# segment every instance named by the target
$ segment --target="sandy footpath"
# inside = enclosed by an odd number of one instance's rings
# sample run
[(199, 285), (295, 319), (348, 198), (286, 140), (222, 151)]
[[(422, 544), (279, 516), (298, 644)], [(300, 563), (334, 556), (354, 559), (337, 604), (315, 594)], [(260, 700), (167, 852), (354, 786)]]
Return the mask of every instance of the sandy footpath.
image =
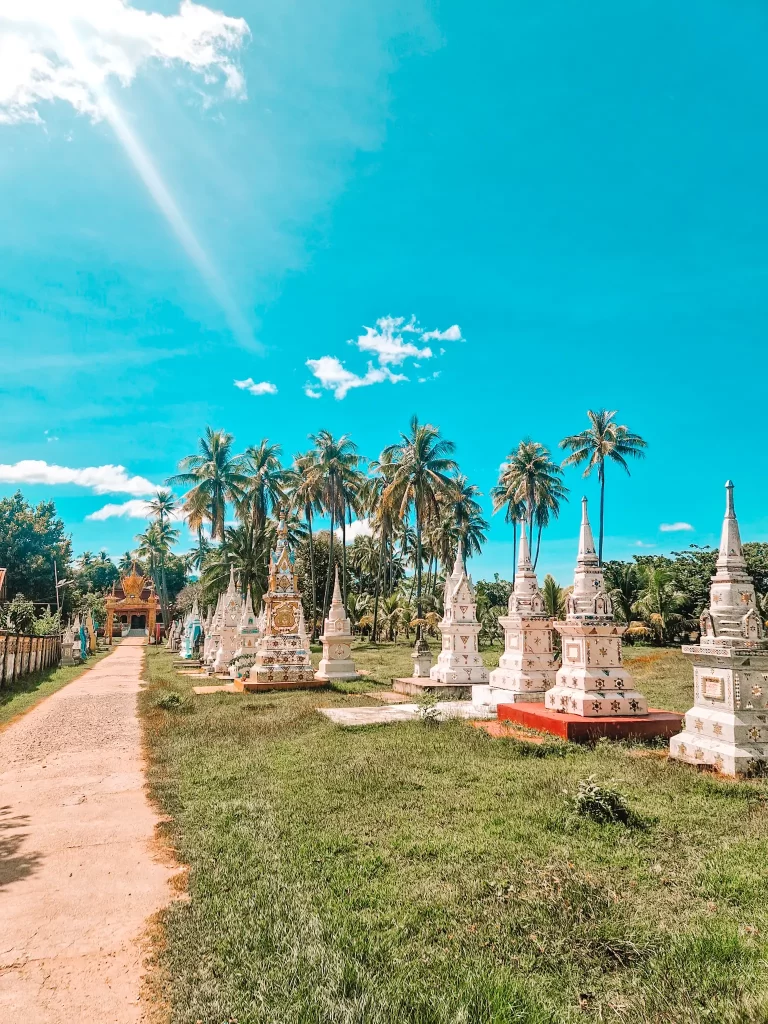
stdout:
[(0, 734), (0, 1021), (22, 1021), (26, 1024), (131, 1024), (142, 1019), (139, 997), (143, 960), (141, 940), (149, 917), (169, 901), (172, 867), (159, 862), (153, 843), (157, 816), (145, 796), (140, 728), (135, 707), (142, 662), (142, 640), (130, 638), (79, 679), (60, 690)]

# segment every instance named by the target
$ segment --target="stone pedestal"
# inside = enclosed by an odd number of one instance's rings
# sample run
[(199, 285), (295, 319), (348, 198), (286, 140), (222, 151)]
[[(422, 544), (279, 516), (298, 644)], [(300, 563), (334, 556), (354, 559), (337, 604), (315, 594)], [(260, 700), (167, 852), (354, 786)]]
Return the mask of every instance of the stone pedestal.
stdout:
[(316, 677), (321, 681), (358, 679), (358, 675), (351, 654), (351, 646), (353, 638), (350, 620), (346, 616), (339, 587), (338, 568), (336, 570), (333, 594), (328, 616), (325, 621), (323, 634), (320, 639), (323, 646), (323, 652)]
[(474, 686), (472, 692), (473, 704), (495, 708), (502, 703), (531, 702), (543, 702), (545, 691), (554, 685), (557, 662), (553, 649), (553, 633), (552, 622), (547, 614), (531, 561), (525, 523), (522, 524), (517, 570), (514, 587), (508, 603), (508, 615), (499, 619), (505, 635), (505, 650), (499, 661), (499, 667), (491, 672), (488, 686)]
[(276, 548), (271, 554), (268, 589), (264, 601), (265, 622), (264, 633), (259, 642), (255, 660), (246, 677), (235, 684), (246, 690), (322, 686), (316, 679), (311, 663), (309, 644), (294, 566), (294, 558), (288, 546), (286, 525), (281, 517)]
[(444, 595), (444, 614), (439, 626), (442, 638), (442, 649), (435, 664), (430, 671), (430, 679), (435, 682), (450, 683), (488, 683), (489, 675), (478, 650), (478, 636), (481, 628), (476, 616), (476, 606), (471, 581), (464, 570), (461, 545), (459, 545), (456, 561), (451, 575), (446, 581)]
[(71, 666), (77, 663), (73, 654), (73, 650), (75, 645), (75, 634), (71, 625), (68, 625), (64, 631), (62, 639), (62, 653), (61, 664), (64, 666)]
[(425, 678), (429, 678), (433, 661), (433, 657), (430, 649), (426, 641), (421, 637), (415, 644), (411, 656), (414, 664), (413, 677), (417, 679)]
[(567, 614), (565, 621), (554, 621), (554, 627), (562, 637), (562, 664), (556, 675), (555, 685), (545, 693), (545, 704), (548, 709), (589, 718), (645, 715), (648, 711), (646, 698), (635, 689), (632, 677), (623, 665), (622, 637), (627, 627), (614, 621), (611, 600), (605, 590), (587, 513), (587, 501), (585, 497), (582, 501), (582, 517), (577, 564), (573, 590), (566, 600)]
[(682, 651), (693, 663), (694, 687), (694, 706), (686, 713), (683, 731), (670, 740), (670, 757), (696, 765), (710, 767), (726, 775), (748, 774), (768, 762), (768, 648), (761, 619), (756, 611), (753, 581), (747, 573), (733, 502), (733, 484), (728, 481), (726, 509), (716, 570), (710, 589), (710, 603), (701, 616), (700, 644), (683, 646)]

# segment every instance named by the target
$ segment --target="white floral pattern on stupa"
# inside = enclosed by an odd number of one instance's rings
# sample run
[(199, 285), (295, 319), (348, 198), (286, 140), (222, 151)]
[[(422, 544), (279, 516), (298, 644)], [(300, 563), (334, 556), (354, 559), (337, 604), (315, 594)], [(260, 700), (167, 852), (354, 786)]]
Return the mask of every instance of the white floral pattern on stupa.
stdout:
[(227, 673), (238, 643), (237, 631), (242, 613), (242, 600), (235, 580), (234, 565), (231, 563), (229, 583), (223, 598), (218, 646), (212, 667), (215, 674)]
[(229, 673), (231, 678), (242, 678), (255, 662), (260, 632), (259, 621), (254, 612), (250, 590), (248, 588), (237, 630), (237, 643), (235, 652), (229, 664)]
[(351, 657), (351, 646), (353, 639), (351, 623), (345, 612), (339, 585), (338, 568), (336, 568), (335, 579), (332, 599), (328, 615), (324, 623), (324, 631), (320, 639), (323, 646), (323, 654), (318, 668), (317, 677), (323, 680), (348, 680), (358, 678), (354, 662)]
[(442, 638), (442, 649), (435, 664), (430, 671), (430, 680), (443, 683), (487, 683), (489, 676), (478, 650), (478, 636), (481, 628), (476, 615), (476, 604), (471, 581), (464, 568), (462, 546), (460, 542), (452, 574), (446, 580), (444, 592), (444, 614), (439, 626)]
[(264, 599), (264, 629), (258, 645), (255, 661), (245, 680), (259, 684), (282, 683), (314, 683), (314, 677), (300, 593), (294, 566), (294, 557), (289, 548), (285, 520), (281, 517), (277, 531), (277, 543), (270, 560), (268, 589)]
[(504, 629), (505, 649), (499, 661), (499, 667), (490, 673), (489, 685), (473, 687), (472, 700), (474, 704), (496, 707), (501, 703), (532, 702), (544, 702), (546, 690), (555, 684), (557, 661), (553, 648), (553, 623), (547, 613), (532, 563), (525, 523), (522, 523), (517, 569), (514, 586), (509, 599), (507, 616), (499, 618), (499, 624)]
[(556, 675), (556, 685), (545, 694), (545, 704), (548, 709), (590, 718), (646, 715), (648, 711), (646, 698), (634, 688), (634, 680), (622, 663), (622, 637), (627, 628), (626, 624), (617, 624), (614, 619), (611, 599), (605, 591), (602, 571), (596, 552), (587, 510), (587, 499), (583, 497), (578, 556), (573, 589), (566, 599), (566, 621), (554, 621), (553, 626), (561, 636), (562, 646), (561, 666)]
[(683, 731), (670, 740), (670, 757), (698, 765), (707, 765), (726, 775), (746, 774), (768, 759), (768, 644), (761, 619), (757, 613), (753, 580), (747, 572), (733, 500), (733, 483), (726, 482), (726, 507), (715, 574), (711, 581), (709, 606), (701, 614), (699, 644), (682, 646), (683, 653), (693, 662), (694, 684), (694, 706), (686, 713)]

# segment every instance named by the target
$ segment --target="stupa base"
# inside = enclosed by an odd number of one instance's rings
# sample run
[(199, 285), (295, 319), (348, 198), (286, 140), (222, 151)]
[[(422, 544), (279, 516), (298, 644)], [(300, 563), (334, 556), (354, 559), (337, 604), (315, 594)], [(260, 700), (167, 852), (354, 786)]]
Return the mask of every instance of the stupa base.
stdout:
[(546, 692), (544, 700), (547, 707), (555, 712), (566, 713), (587, 718), (613, 718), (623, 716), (642, 716), (648, 713), (647, 700), (640, 692), (631, 689), (621, 690), (613, 689), (600, 691), (593, 689), (586, 690), (564, 685), (557, 685)]
[(733, 777), (753, 774), (755, 770), (768, 764), (768, 746), (761, 744), (737, 744), (694, 733), (684, 731), (672, 737), (670, 744), (670, 757), (698, 767), (705, 767), (713, 769), (721, 774)]
[(312, 669), (299, 672), (276, 672), (269, 675), (263, 674), (234, 680), (232, 684), (237, 692), (257, 692), (273, 690), (306, 689), (320, 688), (326, 685), (325, 680), (317, 680)]
[(545, 689), (520, 691), (507, 689), (491, 684), (489, 685), (473, 685), (472, 690), (472, 703), (479, 707), (486, 707), (494, 711), (500, 704), (510, 704), (523, 702), (528, 703), (544, 703)]
[(432, 693), (442, 700), (470, 700), (472, 695), (472, 683), (444, 683), (425, 677), (402, 677), (393, 679), (393, 691), (407, 695), (417, 697)]
[(548, 733), (573, 742), (592, 742), (603, 737), (616, 740), (633, 739), (669, 738), (679, 731), (683, 715), (677, 713), (652, 709), (642, 716), (617, 716), (590, 718), (553, 710), (540, 703), (521, 703), (499, 704), (497, 710), (498, 719)]

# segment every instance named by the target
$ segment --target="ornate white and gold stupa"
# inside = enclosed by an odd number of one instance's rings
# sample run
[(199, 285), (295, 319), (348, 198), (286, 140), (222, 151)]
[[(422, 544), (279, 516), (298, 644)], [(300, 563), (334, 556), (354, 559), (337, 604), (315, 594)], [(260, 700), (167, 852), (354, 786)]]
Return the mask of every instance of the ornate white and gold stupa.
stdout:
[(709, 606), (701, 613), (699, 644), (683, 646), (682, 651), (693, 662), (694, 682), (694, 706), (687, 712), (683, 731), (670, 740), (670, 757), (698, 765), (707, 765), (726, 775), (747, 774), (768, 761), (768, 646), (761, 617), (757, 614), (754, 584), (747, 572), (733, 500), (733, 483), (726, 482), (726, 507), (715, 574), (711, 581)]
[(235, 682), (236, 687), (249, 690), (308, 687), (322, 685), (322, 681), (317, 681), (311, 664), (309, 643), (294, 564), (294, 557), (288, 545), (288, 531), (282, 515), (278, 524), (276, 548), (271, 554), (268, 589), (264, 599), (264, 627), (254, 662), (246, 677)]

